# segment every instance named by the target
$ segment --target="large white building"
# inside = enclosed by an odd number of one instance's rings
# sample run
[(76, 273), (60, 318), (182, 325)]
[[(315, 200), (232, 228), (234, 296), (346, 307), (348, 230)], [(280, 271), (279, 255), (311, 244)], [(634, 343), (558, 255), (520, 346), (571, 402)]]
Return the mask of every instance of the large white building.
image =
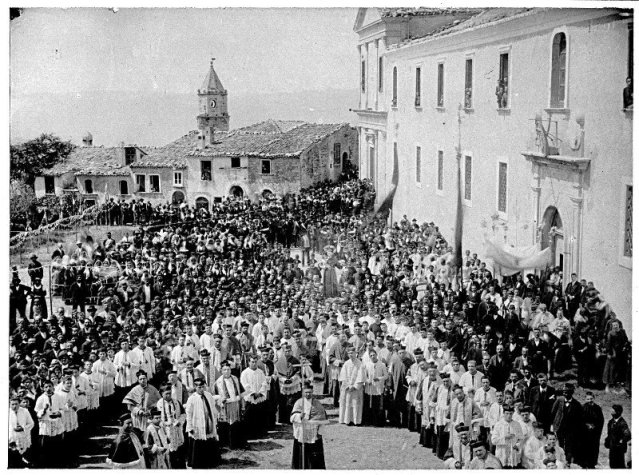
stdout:
[(399, 181), (392, 212), (394, 221), (404, 215), (438, 223), (443, 233), (452, 241), (457, 199), (457, 166), (461, 168), (463, 202), (464, 248), (482, 254), (484, 234), (496, 234), (509, 245), (550, 247), (556, 264), (562, 266), (566, 283), (571, 273), (592, 281), (624, 323), (630, 326), (632, 283), (632, 108), (624, 108), (623, 93), (627, 77), (632, 77), (633, 12), (616, 9), (393, 9), (361, 8), (358, 13), (354, 28), (359, 37), (361, 91), (358, 118), (361, 177), (373, 178), (381, 200), (389, 190), (395, 153), (399, 163)]

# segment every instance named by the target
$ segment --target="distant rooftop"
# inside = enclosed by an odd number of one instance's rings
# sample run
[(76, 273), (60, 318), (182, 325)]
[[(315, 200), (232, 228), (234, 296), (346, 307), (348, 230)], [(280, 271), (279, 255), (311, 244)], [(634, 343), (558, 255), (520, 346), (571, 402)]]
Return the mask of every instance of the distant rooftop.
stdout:
[(338, 124), (316, 124), (299, 121), (284, 121), (268, 120), (257, 124), (232, 131), (227, 134), (214, 135), (216, 143), (202, 150), (195, 150), (188, 155), (193, 156), (243, 156), (267, 158), (272, 157), (299, 157), (303, 152), (314, 144), (324, 139), (348, 124), (344, 123)]
[(68, 157), (42, 173), (45, 175), (52, 176), (57, 176), (69, 173), (73, 173), (77, 175), (112, 176), (125, 176), (131, 173), (129, 166), (123, 166), (122, 151), (122, 147), (75, 147)]
[(349, 124), (317, 124), (300, 121), (271, 119), (228, 132), (215, 132), (215, 144), (204, 149), (199, 149), (198, 131), (193, 131), (162, 147), (135, 147), (142, 152), (140, 157), (128, 166), (123, 166), (123, 147), (76, 147), (65, 160), (44, 171), (42, 175), (59, 176), (70, 172), (76, 175), (111, 176), (126, 176), (131, 174), (131, 169), (144, 168), (164, 168), (183, 169), (187, 167), (186, 158), (190, 156), (211, 156), (290, 157), (298, 157), (308, 148)]

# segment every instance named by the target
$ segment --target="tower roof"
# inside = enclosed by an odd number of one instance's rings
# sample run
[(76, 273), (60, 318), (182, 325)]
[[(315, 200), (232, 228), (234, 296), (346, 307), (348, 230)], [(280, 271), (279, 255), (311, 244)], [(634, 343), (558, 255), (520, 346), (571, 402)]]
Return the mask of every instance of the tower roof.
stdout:
[(214, 69), (214, 65), (213, 65), (215, 58), (212, 58), (210, 64), (210, 68), (201, 87), (199, 92), (203, 93), (212, 92), (226, 92), (217, 74)]

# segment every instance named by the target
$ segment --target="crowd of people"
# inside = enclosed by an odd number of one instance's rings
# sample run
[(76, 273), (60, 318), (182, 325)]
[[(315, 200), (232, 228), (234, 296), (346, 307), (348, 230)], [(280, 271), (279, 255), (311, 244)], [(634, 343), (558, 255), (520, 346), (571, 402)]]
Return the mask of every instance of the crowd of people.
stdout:
[[(60, 262), (59, 289), (68, 304), (48, 312), (41, 265), (35, 258), (29, 268), (30, 287), (14, 272), (10, 297), (10, 462), (11, 466), (74, 467), (93, 427), (117, 421), (121, 427), (107, 461), (114, 467), (203, 468), (218, 466), (222, 449), (245, 449), (249, 440), (264, 439), (281, 425), (293, 424), (293, 468), (325, 468), (321, 429), (328, 417), (316, 396), (330, 396), (343, 425), (405, 427), (450, 468), (566, 468), (574, 464), (587, 469), (596, 467), (606, 418), (590, 390), (582, 403), (574, 398), (575, 386), (618, 393), (629, 391), (630, 343), (620, 321), (592, 283), (573, 275), (566, 286), (559, 268), (501, 279), (475, 254), (465, 251), (459, 271), (451, 249), (435, 224), (403, 218), (392, 224), (371, 212), (375, 196), (371, 182), (356, 180), (343, 183), (324, 183), (283, 199), (227, 200), (207, 210), (182, 206), (159, 227), (141, 226), (120, 241), (83, 239), (73, 249), (57, 248), (51, 260)], [(630, 433), (621, 405), (614, 405), (605, 438), (611, 468), (626, 466)], [(557, 383), (569, 377), (576, 366), (576, 383)]]

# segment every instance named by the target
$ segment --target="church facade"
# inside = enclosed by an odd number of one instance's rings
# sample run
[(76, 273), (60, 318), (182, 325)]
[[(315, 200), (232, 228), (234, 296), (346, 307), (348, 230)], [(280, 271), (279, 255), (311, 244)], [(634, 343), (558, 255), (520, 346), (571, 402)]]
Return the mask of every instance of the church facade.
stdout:
[(392, 210), (393, 221), (405, 215), (437, 223), (447, 239), (453, 240), (459, 185), (463, 201), (463, 248), (482, 254), (484, 236), (497, 237), (509, 245), (551, 247), (554, 264), (562, 269), (567, 284), (571, 273), (594, 283), (625, 325), (630, 325), (632, 284), (632, 109), (623, 100), (627, 78), (632, 76), (633, 12), (616, 9), (386, 9), (368, 8), (359, 10), (354, 28), (359, 38), (361, 103), (356, 111), (360, 146), (360, 175), (373, 180), (381, 200), (390, 189), (395, 155), (399, 164), (399, 179)]

